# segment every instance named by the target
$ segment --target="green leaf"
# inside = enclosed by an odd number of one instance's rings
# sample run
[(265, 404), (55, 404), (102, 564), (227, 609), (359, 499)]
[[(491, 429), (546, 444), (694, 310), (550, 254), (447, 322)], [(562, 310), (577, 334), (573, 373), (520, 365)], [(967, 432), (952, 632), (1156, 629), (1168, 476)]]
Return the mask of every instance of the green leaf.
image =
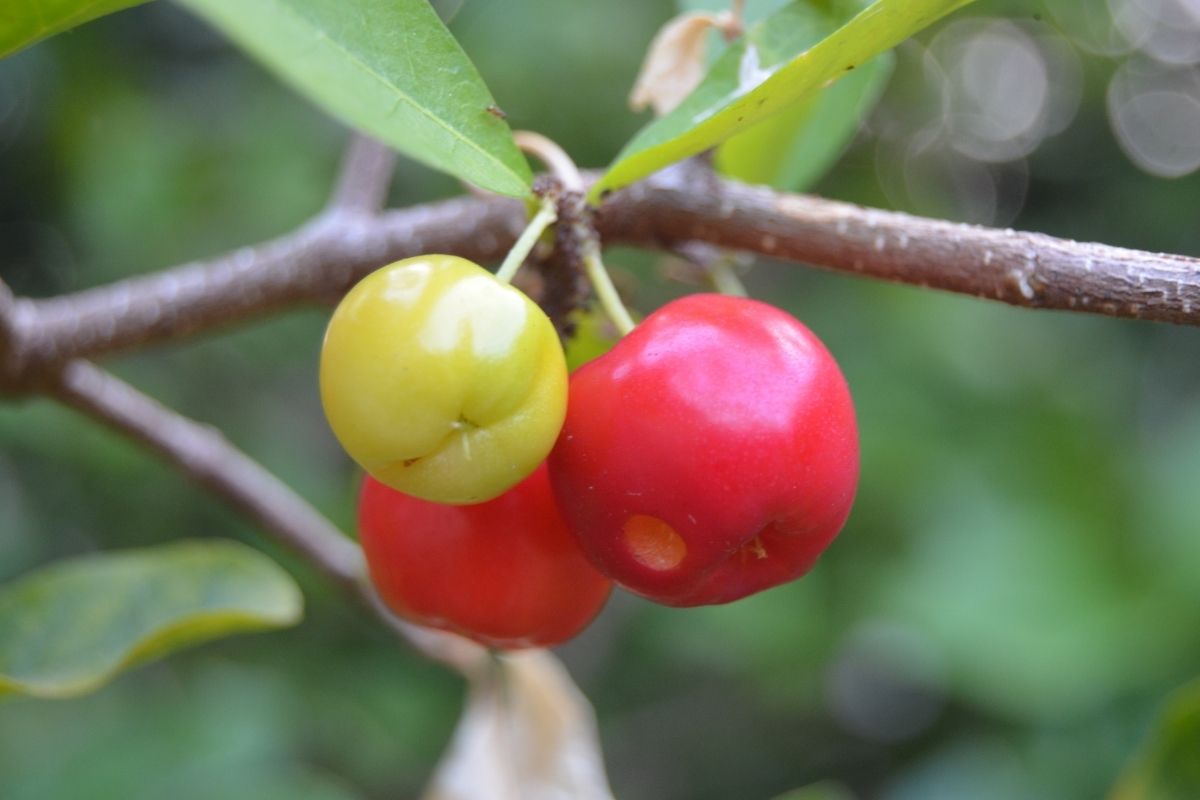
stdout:
[(800, 191), (810, 188), (837, 161), (857, 132), (862, 121), (880, 98), (892, 71), (894, 59), (891, 53), (885, 53), (873, 59), (809, 101), (802, 101), (789, 109), (724, 142), (717, 150), (715, 164), (719, 172), (746, 182), (770, 185), (780, 189)]
[(1171, 697), (1148, 742), (1125, 772), (1111, 795), (1110, 800), (1193, 800), (1200, 796), (1200, 679), (1176, 691)]
[(183, 0), (183, 4), (210, 22), (297, 89), (337, 117), (423, 163), (499, 194), (524, 197), (530, 193), (531, 173), (505, 122), (489, 112), (496, 104), (478, 72), (426, 0), (255, 0)]
[(154, 548), (88, 556), (47, 566), (0, 589), (0, 694), (19, 693), (41, 697), (65, 697), (91, 692), (127, 668), (184, 647), (238, 632), (276, 628), (295, 624), (302, 615), (302, 598), (292, 578), (266, 556), (239, 543), (226, 541), (184, 541)]
[(43, 39), (108, 14), (143, 3), (148, 0), (6, 0), (4, 8), (0, 8), (0, 58), (10, 55)]
[[(792, 0), (746, 0), (742, 15), (743, 23), (748, 27), (773, 13), (788, 4)], [(730, 0), (678, 0), (677, 5), (681, 12), (707, 11), (712, 12), (717, 12), (729, 9), (731, 5)], [(811, 3), (821, 4), (823, 0), (811, 0)]]
[(701, 85), (675, 110), (648, 125), (624, 148), (610, 168), (592, 189), (592, 199), (635, 181), (667, 165), (704, 151), (817, 94), (822, 88), (864, 66), (869, 61), (954, 10), (969, 4), (973, 0), (878, 0), (831, 35), (799, 54), (787, 48), (792, 26), (806, 24), (804, 3), (791, 3), (746, 34), (717, 60)]
[[(718, 172), (746, 182), (771, 185), (777, 188), (796, 191), (809, 188), (833, 165), (856, 133), (862, 120), (880, 98), (895, 61), (890, 53), (884, 53), (855, 70), (829, 88), (764, 121), (724, 142), (717, 150), (715, 164)], [(789, 40), (786, 46), (793, 53), (802, 52), (833, 32), (868, 4), (860, 0), (809, 0), (795, 4), (795, 12), (803, 18), (803, 23), (778, 31)], [(766, 18), (788, 4), (788, 0), (752, 0), (745, 5), (744, 18), (747, 25)], [(716, 11), (728, 5), (725, 0), (685, 0), (679, 4), (689, 11)]]

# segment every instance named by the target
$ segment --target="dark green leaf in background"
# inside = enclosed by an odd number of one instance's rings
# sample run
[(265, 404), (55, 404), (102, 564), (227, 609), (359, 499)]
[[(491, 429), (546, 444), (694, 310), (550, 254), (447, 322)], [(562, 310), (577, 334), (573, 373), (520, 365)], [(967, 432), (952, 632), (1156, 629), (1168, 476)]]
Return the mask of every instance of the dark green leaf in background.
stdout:
[(1200, 797), (1200, 679), (1180, 689), (1171, 696), (1151, 738), (1139, 756), (1127, 770), (1109, 800), (1193, 800)]
[(633, 182), (669, 164), (704, 151), (809, 98), (952, 11), (969, 4), (972, 0), (878, 0), (840, 29), (810, 48), (797, 50), (788, 32), (804, 23), (810, 11), (802, 2), (786, 6), (750, 31), (722, 55), (701, 84), (679, 107), (644, 128), (624, 149), (592, 191), (593, 198)]
[(347, 123), (378, 138), (416, 160), (491, 191), (512, 196), (528, 195), (531, 177), (528, 164), (517, 149), (507, 124), (488, 111), (496, 104), (477, 70), (426, 0), (256, 0), (183, 0), (183, 4), (214, 25), (292, 86)]
[(19, 693), (42, 697), (65, 697), (85, 693), (99, 687), (123, 669), (189, 646), (237, 632), (284, 627), (300, 620), (303, 600), (292, 578), (265, 555), (232, 541), (186, 541), (152, 548), (94, 555), (54, 564), (18, 579), (0, 590), (0, 694)]
[(146, 0), (6, 0), (0, 6), (0, 57), (5, 57), (40, 40), (72, 28), (99, 17), (146, 2)]

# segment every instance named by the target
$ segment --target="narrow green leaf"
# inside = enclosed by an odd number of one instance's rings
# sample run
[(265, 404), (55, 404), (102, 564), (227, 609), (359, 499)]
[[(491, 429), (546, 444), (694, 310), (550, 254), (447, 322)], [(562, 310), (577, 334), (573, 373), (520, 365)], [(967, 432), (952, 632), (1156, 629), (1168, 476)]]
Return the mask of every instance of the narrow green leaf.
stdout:
[(0, 589), (0, 694), (19, 693), (41, 697), (66, 697), (93, 691), (124, 669), (181, 648), (237, 632), (277, 628), (295, 624), (302, 615), (302, 598), (292, 578), (265, 555), (238, 543), (227, 541), (188, 541), (147, 549), (88, 556), (42, 568)]
[(1125, 772), (1111, 795), (1110, 800), (1194, 800), (1200, 796), (1200, 679), (1178, 690), (1169, 699), (1165, 709), (1148, 742)]
[(743, 181), (770, 185), (780, 189), (800, 191), (810, 188), (837, 161), (857, 132), (862, 121), (880, 98), (892, 71), (894, 56), (884, 52), (810, 100), (801, 102), (725, 142), (718, 148), (715, 161), (718, 171)]
[(531, 173), (505, 122), (489, 112), (496, 104), (478, 72), (426, 0), (254, 0), (183, 0), (183, 4), (214, 25), (298, 90), (347, 123), (373, 135), (416, 160), (497, 193), (520, 197), (530, 194)]
[(708, 149), (809, 97), (954, 10), (969, 4), (973, 0), (878, 0), (838, 30), (802, 53), (786, 52), (783, 31), (793, 24), (803, 24), (799, 2), (786, 6), (729, 49), (718, 59), (701, 85), (675, 110), (646, 126), (623, 150), (592, 191), (593, 199), (604, 192), (623, 187), (667, 165)]
[(143, 3), (148, 0), (6, 0), (0, 10), (0, 58), (7, 56), (50, 36), (67, 30), (99, 17)]
[[(892, 54), (884, 53), (867, 63), (827, 89), (799, 102), (722, 143), (716, 152), (715, 165), (719, 172), (748, 183), (765, 184), (788, 190), (801, 190), (810, 187), (836, 161), (856, 132), (861, 121), (881, 95), (892, 66)], [(794, 5), (794, 12), (803, 18), (803, 24), (781, 27), (777, 30), (790, 53), (800, 53), (829, 35), (868, 4), (862, 0), (806, 0)], [(748, 28), (774, 14), (793, 0), (747, 0), (742, 20)], [(680, 0), (683, 11), (718, 11), (728, 6), (728, 0)]]

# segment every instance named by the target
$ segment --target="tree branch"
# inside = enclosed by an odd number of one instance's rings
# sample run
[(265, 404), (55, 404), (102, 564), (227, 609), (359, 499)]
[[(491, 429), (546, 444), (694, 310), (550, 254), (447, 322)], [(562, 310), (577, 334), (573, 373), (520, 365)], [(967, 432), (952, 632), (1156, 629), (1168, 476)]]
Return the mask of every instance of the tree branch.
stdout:
[(795, 262), (980, 297), (1025, 307), (1083, 311), (1115, 316), (1200, 326), (1200, 259), (1070, 241), (1044, 235), (933, 220), (808, 196), (785, 194), (720, 179), (705, 170), (688, 166), (630, 188), (620, 200), (604, 206), (600, 222), (602, 233), (627, 243), (662, 248), (693, 240)]
[[(977, 296), (1020, 306), (1063, 309), (1200, 326), (1200, 260), (1076, 242), (1046, 236), (931, 220), (807, 196), (787, 194), (726, 181), (695, 165), (680, 165), (609, 198), (596, 220), (605, 242), (673, 249), (692, 240), (830, 269)], [(17, 391), (40, 369), (78, 357), (94, 356), (176, 338), (273, 312), (299, 303), (331, 301), (372, 269), (397, 259), (434, 251), (455, 254), (480, 262), (495, 262), (509, 249), (525, 222), (522, 203), (504, 198), (461, 198), (378, 215), (325, 213), (290, 235), (213, 259), (46, 300), (16, 299), (6, 315), (12, 334), (0, 344), (0, 391)]]
[[(494, 260), (515, 238), (524, 223), (524, 211), (519, 201), (489, 201), (464, 198), (374, 217), (325, 213), (289, 235), (208, 260), (193, 262), (164, 271), (46, 300), (17, 299), (11, 313), (17, 331), (6, 353), (0, 350), (0, 374), (30, 378), (40, 367), (78, 357), (97, 356), (150, 343), (177, 339), (230, 323), (268, 314), (301, 303), (334, 300), (365, 274), (395, 259), (432, 252), (451, 252), (478, 261)], [(7, 388), (14, 389), (21, 380), (12, 377)]]

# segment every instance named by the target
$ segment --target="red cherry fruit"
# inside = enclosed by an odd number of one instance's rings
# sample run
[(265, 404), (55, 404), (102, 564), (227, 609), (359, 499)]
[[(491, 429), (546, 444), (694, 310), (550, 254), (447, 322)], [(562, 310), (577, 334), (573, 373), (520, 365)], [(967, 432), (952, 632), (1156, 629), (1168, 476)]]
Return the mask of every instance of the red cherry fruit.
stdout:
[(360, 539), (373, 582), (385, 603), (400, 616), (422, 625), (452, 631), (498, 649), (557, 645), (580, 633), (600, 610), (611, 590), (611, 583), (585, 559), (555, 504), (544, 463), (527, 478), (497, 498), (477, 505), (449, 506), (407, 496), (366, 476), (359, 503)]
[(821, 342), (799, 321), (777, 308), (748, 299), (702, 294), (671, 302), (650, 316), (606, 354), (578, 369), (570, 380), (567, 420), (548, 462), (556, 497), (586, 554), (600, 570), (626, 589), (672, 607), (725, 603), (803, 576), (842, 528), (853, 501), (859, 470), (857, 431), (851, 397), (838, 366)]

